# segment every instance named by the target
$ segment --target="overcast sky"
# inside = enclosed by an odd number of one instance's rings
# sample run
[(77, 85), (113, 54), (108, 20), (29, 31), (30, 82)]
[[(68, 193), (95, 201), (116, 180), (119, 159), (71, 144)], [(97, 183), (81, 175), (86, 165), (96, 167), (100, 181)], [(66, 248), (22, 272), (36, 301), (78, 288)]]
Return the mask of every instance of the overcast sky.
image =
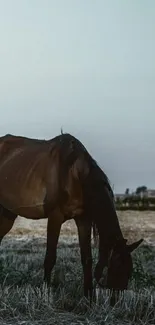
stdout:
[(124, 192), (126, 187), (133, 189), (144, 184), (151, 188), (155, 187), (155, 0), (148, 0), (50, 0), (0, 0), (0, 136), (9, 133), (40, 138), (51, 138), (60, 133), (61, 125), (65, 133), (69, 132), (80, 139), (107, 174), (111, 182), (115, 187), (116, 192)]

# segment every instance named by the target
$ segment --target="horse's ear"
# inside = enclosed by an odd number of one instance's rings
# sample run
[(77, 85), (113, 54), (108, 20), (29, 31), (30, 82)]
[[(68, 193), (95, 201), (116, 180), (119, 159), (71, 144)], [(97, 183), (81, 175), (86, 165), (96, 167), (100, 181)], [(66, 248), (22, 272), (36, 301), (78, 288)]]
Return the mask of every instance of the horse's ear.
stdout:
[(143, 239), (140, 239), (140, 240), (129, 245), (127, 245), (127, 248), (130, 253), (134, 251), (143, 241)]

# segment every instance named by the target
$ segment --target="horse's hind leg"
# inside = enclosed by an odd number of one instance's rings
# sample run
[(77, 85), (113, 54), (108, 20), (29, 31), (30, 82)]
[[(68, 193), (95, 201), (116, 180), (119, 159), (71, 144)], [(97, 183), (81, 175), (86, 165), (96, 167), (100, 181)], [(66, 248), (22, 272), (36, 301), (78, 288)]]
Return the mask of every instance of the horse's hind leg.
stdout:
[(11, 229), (17, 216), (18, 215), (13, 214), (13, 213), (6, 209), (1, 206), (0, 207), (0, 244), (3, 238)]

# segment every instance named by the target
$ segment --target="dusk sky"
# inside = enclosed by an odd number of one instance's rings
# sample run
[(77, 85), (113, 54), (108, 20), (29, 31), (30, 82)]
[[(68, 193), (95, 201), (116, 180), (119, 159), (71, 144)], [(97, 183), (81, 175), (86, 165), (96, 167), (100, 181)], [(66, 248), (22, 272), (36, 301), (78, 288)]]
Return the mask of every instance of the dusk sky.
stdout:
[(134, 190), (138, 185), (145, 185), (151, 188), (155, 188), (155, 0), (148, 0), (54, 0), (0, 0), (0, 7), (0, 136), (8, 133), (38, 138), (51, 138), (59, 134), (61, 128), (79, 138), (107, 174), (114, 187), (115, 192), (124, 192), (127, 187)]

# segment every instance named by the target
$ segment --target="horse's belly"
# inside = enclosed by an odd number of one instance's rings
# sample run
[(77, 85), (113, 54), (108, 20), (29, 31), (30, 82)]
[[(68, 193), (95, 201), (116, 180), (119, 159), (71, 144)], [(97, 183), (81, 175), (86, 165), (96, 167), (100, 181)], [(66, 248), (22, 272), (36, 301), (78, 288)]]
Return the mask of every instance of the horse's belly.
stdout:
[(45, 217), (44, 210), (44, 206), (42, 205), (43, 206), (32, 207), (34, 208), (30, 207), (20, 207), (16, 209), (15, 208), (13, 212), (18, 215), (24, 217), (28, 219), (42, 219), (47, 217), (46, 215)]
[(7, 186), (6, 185), (5, 190), (0, 188), (0, 204), (1, 204), (7, 209), (18, 215), (23, 216), (27, 218), (32, 218), (36, 219), (45, 217), (44, 216), (44, 201), (46, 193), (46, 188), (42, 186), (43, 187), (31, 187), (27, 188), (27, 189), (21, 186), (22, 187), (17, 187), (13, 190), (12, 188), (7, 188)]

